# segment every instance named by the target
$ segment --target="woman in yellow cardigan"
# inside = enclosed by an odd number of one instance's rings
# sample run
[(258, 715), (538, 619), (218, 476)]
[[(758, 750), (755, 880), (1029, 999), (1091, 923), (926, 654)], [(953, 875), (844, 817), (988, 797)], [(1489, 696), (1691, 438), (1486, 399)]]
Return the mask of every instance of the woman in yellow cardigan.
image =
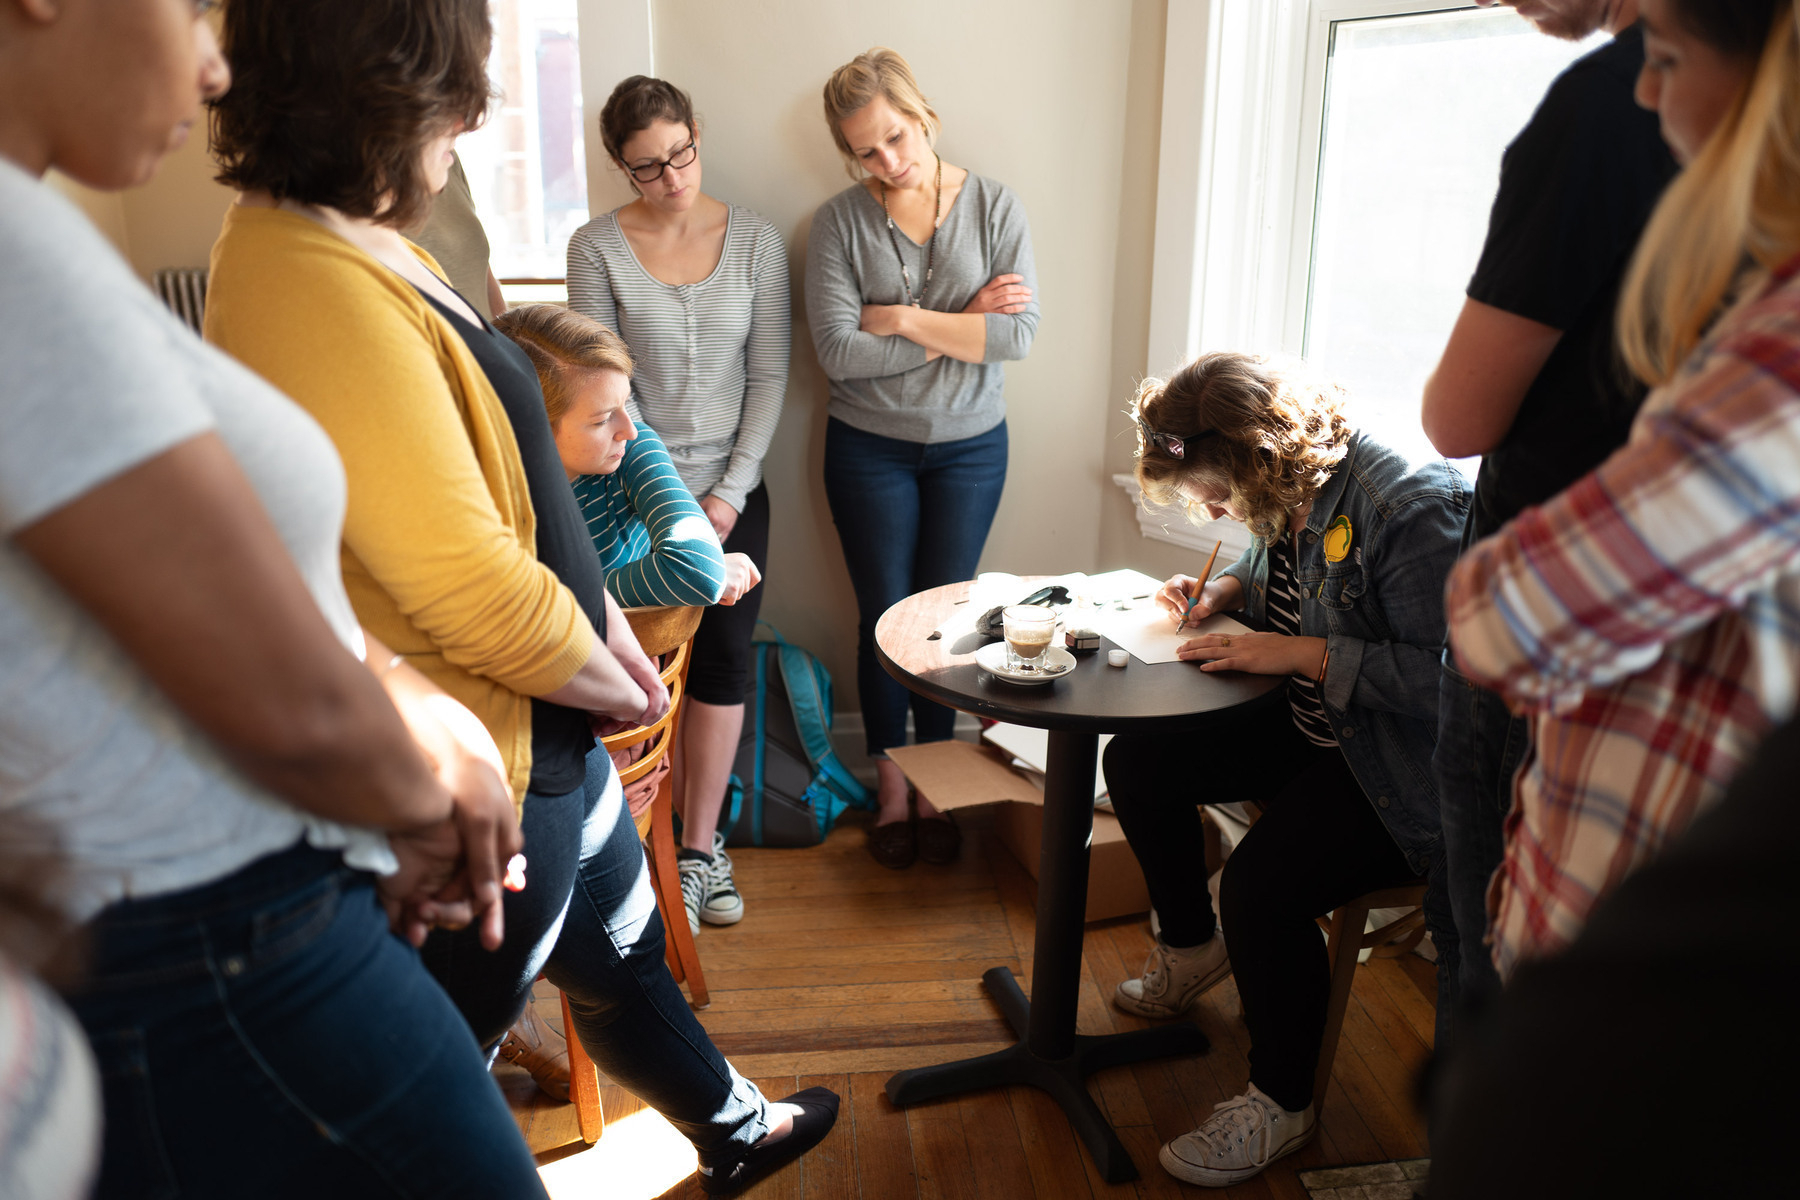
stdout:
[(557, 455), (531, 363), (452, 291), (397, 230), (414, 222), (446, 180), (454, 136), (485, 115), (489, 32), (485, 0), (238, 0), (226, 9), (224, 49), (241, 84), (215, 108), (215, 145), (223, 180), (244, 190), (213, 252), (207, 336), (287, 392), (323, 424), (343, 458), (350, 486), (342, 561), (350, 600), (369, 629), (483, 718), (508, 760), (531, 860), (530, 886), (506, 900), (507, 944), (490, 955), (467, 932), (433, 934), (424, 957), (485, 1045), (497, 1044), (541, 970), (568, 995), (578, 1036), (605, 1071), (660, 1111), (697, 1146), (708, 1192), (733, 1192), (818, 1141), (835, 1117), (836, 1097), (819, 1089), (773, 1104), (724, 1060), (692, 1015), (663, 965), (663, 934), (635, 832), (607, 754), (596, 750), (591, 723), (651, 721), (667, 709), (667, 695), (613, 603)]

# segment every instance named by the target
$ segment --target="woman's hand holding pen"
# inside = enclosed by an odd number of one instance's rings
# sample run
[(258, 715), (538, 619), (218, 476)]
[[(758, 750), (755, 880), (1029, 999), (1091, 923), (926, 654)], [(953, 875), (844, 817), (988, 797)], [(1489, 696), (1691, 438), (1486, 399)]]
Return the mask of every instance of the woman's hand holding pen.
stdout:
[(1242, 587), (1236, 576), (1223, 575), (1202, 586), (1197, 578), (1179, 574), (1167, 580), (1155, 597), (1155, 603), (1169, 614), (1178, 629), (1186, 625), (1196, 624), (1214, 613), (1232, 611), (1242, 607)]

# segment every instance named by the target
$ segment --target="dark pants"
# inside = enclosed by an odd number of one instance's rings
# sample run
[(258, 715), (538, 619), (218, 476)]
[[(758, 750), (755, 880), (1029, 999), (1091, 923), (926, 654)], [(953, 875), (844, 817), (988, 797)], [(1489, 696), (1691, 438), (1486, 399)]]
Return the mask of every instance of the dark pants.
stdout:
[(876, 659), (874, 633), (878, 620), (891, 606), (915, 592), (972, 578), (999, 503), (1007, 466), (1008, 440), (1005, 422), (976, 437), (944, 443), (915, 443), (864, 432), (834, 418), (828, 422), (824, 469), (827, 497), (840, 540), (859, 609), (857, 679), (869, 755), (880, 756), (890, 747), (905, 744), (906, 717), (910, 705), (918, 743), (949, 739), (953, 732), (955, 711), (911, 694), (882, 669)]
[(1316, 918), (1361, 894), (1417, 878), (1337, 749), (1316, 747), (1297, 732), (1286, 709), (1259, 708), (1226, 715), (1199, 734), (1115, 737), (1105, 751), (1104, 767), (1114, 809), (1143, 870), (1168, 945), (1195, 945), (1211, 936), (1215, 923), (1208, 895), (1198, 803), (1257, 800), (1264, 814), (1234, 849), (1222, 876), (1220, 915), (1252, 1045), (1249, 1054), (1251, 1082), (1289, 1111), (1310, 1105), (1329, 997), (1330, 963)]
[(598, 746), (588, 757), (588, 787), (563, 796), (527, 795), (523, 815), (529, 886), (506, 896), (506, 941), (498, 952), (482, 950), (473, 930), (432, 934), (425, 959), (486, 1047), (497, 1043), (518, 1014), (539, 971), (567, 995), (579, 1040), (602, 1071), (662, 1114), (696, 1146), (704, 1166), (732, 1165), (767, 1131), (765, 1099), (757, 1088), (735, 1072), (700, 1026), (665, 967), (664, 936), (644, 853), (608, 755)]
[[(751, 643), (767, 584), (752, 589), (732, 606), (713, 605), (705, 609), (695, 635), (692, 662), (686, 684), (689, 697), (711, 705), (726, 706), (744, 703), (749, 672)], [(762, 573), (767, 569), (770, 526), (770, 504), (766, 484), (760, 484), (747, 497), (745, 506), (722, 548), (725, 553), (745, 553)]]
[(534, 1163), (466, 1025), (408, 945), (389, 934), (369, 876), (343, 867), (340, 855), (299, 846), (202, 888), (108, 907), (90, 927), (94, 953), (86, 983), (69, 999), (90, 1037), (103, 1074), (105, 1145), (99, 1198), (332, 1198), (542, 1197)]
[(1446, 662), (1441, 679), (1437, 748), (1432, 761), (1440, 797), (1445, 883), (1462, 950), (1456, 1000), (1458, 1004), (1482, 1005), (1498, 993), (1501, 984), (1484, 940), (1487, 928), (1486, 896), (1489, 882), (1504, 858), (1503, 822), (1511, 806), (1513, 779), (1530, 745), (1529, 727), (1523, 719), (1511, 716), (1500, 696), (1470, 682)]

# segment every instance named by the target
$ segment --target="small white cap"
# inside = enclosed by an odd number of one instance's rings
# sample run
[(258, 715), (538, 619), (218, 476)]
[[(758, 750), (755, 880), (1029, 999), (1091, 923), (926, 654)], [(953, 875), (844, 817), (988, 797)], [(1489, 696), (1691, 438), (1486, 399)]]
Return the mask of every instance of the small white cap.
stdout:
[(1129, 653), (1123, 649), (1113, 649), (1108, 652), (1108, 661), (1110, 666), (1117, 667), (1126, 667), (1129, 660)]

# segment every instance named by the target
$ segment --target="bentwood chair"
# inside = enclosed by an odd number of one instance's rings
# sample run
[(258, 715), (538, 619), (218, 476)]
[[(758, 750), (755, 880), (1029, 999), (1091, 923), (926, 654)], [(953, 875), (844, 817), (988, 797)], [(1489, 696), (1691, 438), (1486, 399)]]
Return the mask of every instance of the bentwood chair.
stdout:
[[(625, 609), (625, 615), (646, 655), (663, 661), (661, 677), (670, 692), (670, 709), (658, 722), (605, 736), (601, 742), (611, 754), (644, 748), (619, 774), (629, 802), (639, 793), (650, 792), (647, 803), (631, 805), (639, 834), (647, 843), (647, 862), (666, 935), (666, 962), (677, 984), (686, 982), (693, 1006), (706, 1008), (709, 999), (683, 902), (675, 856), (670, 754), (678, 726), (694, 632), (702, 610), (698, 607), (649, 607)], [(576, 1107), (582, 1141), (592, 1144), (600, 1138), (604, 1125), (597, 1070), (576, 1036), (566, 994), (560, 998), (570, 1065), (570, 1100)]]

